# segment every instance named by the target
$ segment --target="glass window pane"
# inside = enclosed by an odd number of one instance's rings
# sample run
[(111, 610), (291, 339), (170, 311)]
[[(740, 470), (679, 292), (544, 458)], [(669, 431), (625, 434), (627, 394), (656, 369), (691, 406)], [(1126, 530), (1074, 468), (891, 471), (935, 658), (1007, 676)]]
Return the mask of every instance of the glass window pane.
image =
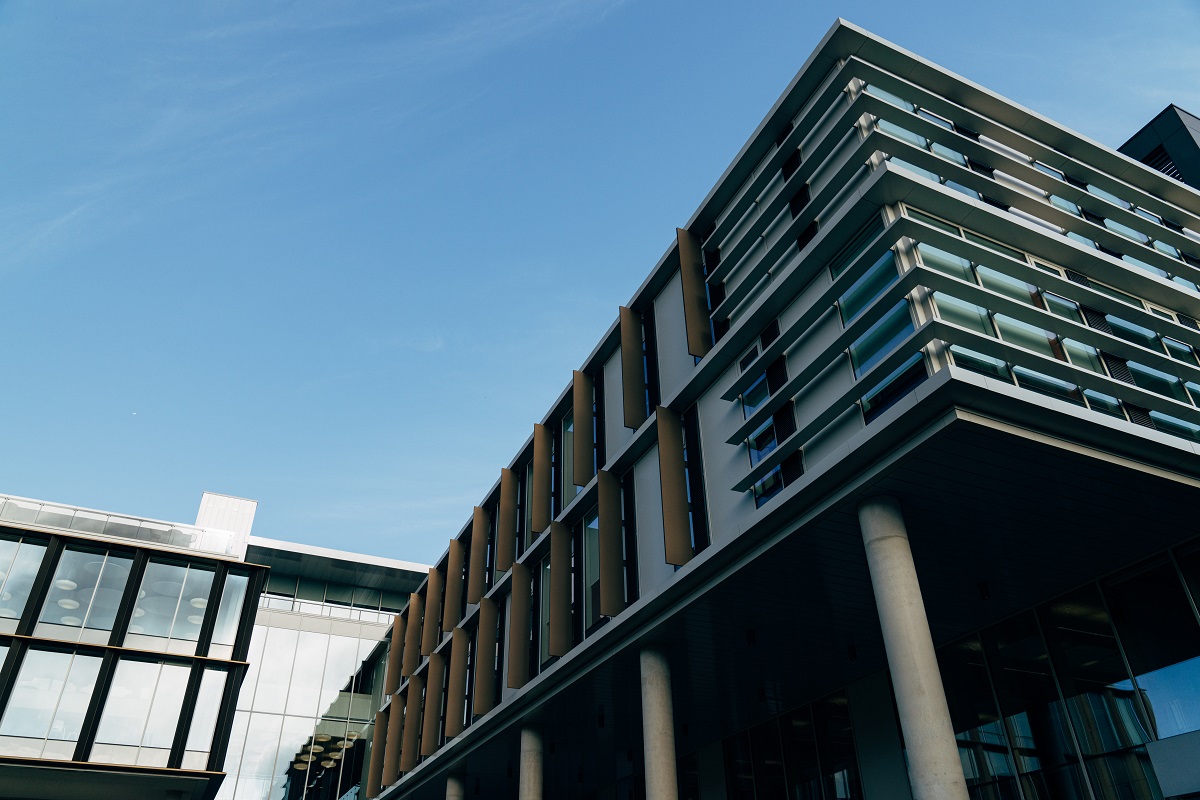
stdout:
[(880, 118), (877, 122), (878, 127), (881, 131), (914, 145), (923, 150), (928, 147), (929, 141), (925, 137), (908, 130), (885, 119)]
[(17, 676), (16, 683), (0, 724), (0, 736), (28, 737), (42, 739), (47, 736), (72, 660), (72, 654), (66, 653), (31, 650), (26, 653)]
[[(79, 628), (85, 628), (106, 634), (111, 630), (132, 562), (131, 558), (98, 552), (69, 550), (63, 552), (52, 578), (46, 601), (42, 609), (35, 635), (56, 638), (80, 639)], [(85, 637), (90, 641), (107, 642), (107, 635)]]
[(1071, 339), (1063, 339), (1062, 345), (1071, 363), (1102, 375), (1106, 374), (1104, 367), (1097, 350), (1090, 346)]
[(788, 797), (792, 800), (822, 800), (820, 785), (820, 771), (817, 759), (816, 738), (810, 706), (805, 706), (783, 716), (780, 726), (785, 770), (788, 786)]
[(911, 112), (915, 110), (915, 106), (911, 103), (890, 92), (873, 85), (866, 85), (865, 91), (890, 103)]
[(1061, 360), (1062, 356), (1057, 346), (1057, 337), (1053, 333), (1002, 314), (995, 314), (994, 320), (1002, 338), (1015, 345), (1045, 356)]
[(1048, 292), (1045, 292), (1043, 298), (1049, 311), (1057, 316), (1077, 322), (1081, 324), (1084, 320), (1077, 304), (1073, 301)]
[(1159, 739), (1200, 729), (1200, 630), (1174, 566), (1165, 560), (1132, 576), (1106, 581), (1103, 591), (1143, 701), (1147, 707), (1145, 716), (1154, 738)]
[(1082, 394), (1077, 386), (1068, 382), (1019, 366), (1014, 366), (1012, 370), (1018, 384), (1024, 388), (1067, 401), (1079, 405), (1085, 405)]
[(770, 397), (770, 388), (765, 373), (742, 393), (742, 401), (744, 416), (748, 420)]
[(941, 318), (953, 324), (992, 337), (996, 336), (986, 309), (982, 307), (946, 295), (936, 291), (933, 296), (938, 314)]
[(159, 663), (123, 660), (117, 664), (110, 690), (106, 699), (97, 733), (96, 743), (136, 746), (140, 744), (152, 704), (160, 667)]
[(212, 638), (213, 643), (232, 646), (235, 640), (248, 584), (248, 576), (233, 573), (227, 575), (218, 610)]
[(1089, 407), (1093, 410), (1113, 416), (1118, 418), (1125, 419), (1126, 417), (1118, 398), (1088, 389), (1083, 391)]
[(1106, 315), (1105, 319), (1109, 322), (1114, 335), (1133, 343), (1161, 353), (1162, 349), (1157, 334), (1152, 330), (1111, 315)]
[(888, 250), (842, 295), (838, 301), (843, 323), (848, 324), (861, 313), (893, 284), (899, 280), (899, 274), (896, 268), (893, 251)]
[(951, 345), (950, 350), (956, 366), (991, 377), (1003, 378), (1011, 383), (1011, 376), (1007, 363), (1002, 360), (955, 345)]
[(914, 329), (906, 300), (901, 300), (849, 348), (851, 360), (855, 371), (855, 378), (862, 377), (872, 366), (893, 351)]
[(979, 265), (976, 269), (981, 284), (986, 288), (1009, 298), (1028, 305), (1038, 306), (1038, 291), (1036, 287), (986, 266)]
[(856, 800), (862, 797), (853, 733), (847, 697), (844, 693), (839, 692), (814, 703), (812, 708), (817, 735), (818, 754), (826, 797), (841, 800)]
[(958, 227), (911, 207), (906, 207), (907, 214), (914, 219), (951, 234), (957, 237), (962, 235)]
[(187, 567), (150, 561), (146, 568), (130, 628), (131, 633), (165, 638), (170, 636), (187, 573)]
[(253, 710), (274, 713), (283, 713), (285, 708), (289, 680), (295, 658), (299, 631), (277, 628), (268, 628), (262, 659), (270, 668), (260, 670), (253, 702)]
[(170, 749), (177, 727), (189, 676), (189, 668), (180, 665), (162, 664), (160, 673), (141, 743), (143, 747)]
[(752, 487), (752, 493), (757, 507), (760, 507), (784, 488), (781, 468), (777, 466), (766, 476)]
[(750, 462), (751, 466), (758, 464), (764, 457), (775, 449), (778, 443), (773, 420), (769, 420), (752, 434), (747, 441)]
[(1177, 360), (1190, 364), (1194, 366), (1198, 364), (1195, 354), (1190, 346), (1182, 342), (1163, 336), (1162, 341), (1169, 355)]
[(191, 751), (208, 752), (211, 748), (213, 736), (227, 677), (226, 673), (221, 670), (206, 669), (203, 675), (186, 744), (186, 750)]
[(0, 588), (0, 632), (11, 633), (15, 631), (15, 626), (20, 617), (29, 598), (30, 591), (45, 553), (45, 545), (23, 540), (18, 546), (11, 562), (7, 567), (2, 588)]
[(987, 797), (1015, 797), (1015, 768), (1009, 755), (1004, 727), (995, 705), (981, 643), (977, 636), (939, 649), (937, 655), (964, 773), (969, 786), (989, 786)]
[(585, 627), (589, 629), (601, 620), (600, 605), (599, 545), (598, 515), (593, 510), (585, 519), (583, 524), (584, 586), (585, 618)]
[(973, 283), (974, 279), (969, 260), (924, 243), (918, 243), (917, 249), (921, 262), (930, 268), (951, 276)]
[(1184, 403), (1189, 403), (1189, 397), (1182, 382), (1176, 377), (1134, 362), (1128, 362), (1127, 364), (1138, 387), (1169, 397)]
[(284, 713), (300, 715), (315, 716), (323, 710), (318, 707), (321, 682), (330, 635), (304, 631), (298, 634), (295, 662), (289, 677), (290, 689)]

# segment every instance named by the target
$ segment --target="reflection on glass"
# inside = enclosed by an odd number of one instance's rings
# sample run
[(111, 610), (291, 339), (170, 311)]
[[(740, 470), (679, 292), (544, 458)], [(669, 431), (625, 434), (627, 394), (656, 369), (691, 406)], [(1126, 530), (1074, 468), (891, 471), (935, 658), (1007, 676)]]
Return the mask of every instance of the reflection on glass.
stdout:
[(100, 643), (107, 643), (133, 559), (109, 553), (82, 551), (67, 549), (63, 553), (56, 567), (34, 636)]
[(1200, 729), (1200, 630), (1173, 565), (1164, 560), (1134, 575), (1108, 582), (1104, 587), (1104, 594), (1139, 691), (1139, 698), (1144, 706), (1144, 720), (1153, 738), (1160, 739)]
[(222, 694), (224, 690), (227, 676), (223, 670), (206, 669), (203, 675), (186, 743), (182, 767), (186, 769), (205, 769), (219, 713)]
[(550, 639), (550, 603), (551, 569), (550, 557), (546, 557), (540, 564), (540, 631), (539, 635), (540, 645), (540, 662), (544, 664), (550, 657), (549, 645)]
[(585, 628), (589, 630), (601, 621), (599, 559), (599, 531), (597, 514), (594, 510), (586, 516), (583, 525), (583, 592)]
[(821, 782), (814, 726), (810, 706), (805, 706), (784, 716), (780, 722), (784, 761), (790, 800), (821, 800)]
[[(0, 633), (14, 633), (19, 619), (28, 600), (30, 591), (45, 552), (45, 546), (39, 543), (6, 538), (0, 538)], [(15, 502), (10, 500), (6, 506), (5, 511)]]
[(213, 631), (209, 655), (220, 658), (230, 658), (238, 630), (240, 618), (249, 581), (248, 576), (233, 573), (227, 575), (220, 602)]
[(166, 766), (183, 702), (189, 671), (187, 667), (169, 664), (123, 660), (118, 663), (100, 721), (90, 760), (98, 762)]
[(268, 628), (262, 659), (270, 667), (259, 672), (253, 703), (253, 711), (284, 713), (288, 694), (288, 687), (296, 656), (299, 631), (279, 628)]
[(844, 692), (838, 692), (814, 703), (812, 709), (817, 737), (823, 784), (826, 800), (862, 800), (862, 793), (848, 701)]
[(213, 571), (194, 567), (150, 561), (147, 566), (126, 640), (126, 646), (150, 649), (165, 649), (171, 652), (193, 653), (208, 602), (213, 576)]
[(71, 759), (95, 683), (101, 661), (98, 657), (67, 653), (30, 650), (26, 654), (16, 679), (16, 683), (0, 724), (0, 753), (7, 755), (61, 759)]
[(1079, 769), (1066, 718), (1052, 675), (1048, 656), (1034, 617), (1030, 612), (985, 630), (981, 637), (1023, 789), (1027, 797), (1051, 797), (1069, 800), (1084, 800), (1087, 796)]
[(1010, 757), (1003, 726), (993, 700), (981, 643), (976, 636), (938, 650), (939, 664), (964, 773), (973, 796), (1008, 799), (1017, 797), (1015, 770)]

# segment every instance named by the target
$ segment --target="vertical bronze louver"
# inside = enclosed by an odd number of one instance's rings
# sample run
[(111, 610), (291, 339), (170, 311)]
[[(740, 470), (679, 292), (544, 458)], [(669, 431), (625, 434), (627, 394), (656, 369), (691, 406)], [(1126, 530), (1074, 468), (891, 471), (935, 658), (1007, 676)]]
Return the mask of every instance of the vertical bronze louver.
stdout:
[(625, 609), (624, 587), (623, 539), (620, 480), (613, 473), (601, 470), (598, 475), (598, 530), (600, 613), (606, 616), (615, 616)]
[(516, 474), (511, 469), (505, 468), (501, 470), (500, 492), (497, 522), (496, 545), (496, 574), (502, 574), (510, 569), (515, 556), (517, 526), (518, 482)]
[(386, 787), (396, 782), (399, 776), (404, 714), (404, 699), (402, 695), (393, 694), (389, 708), (385, 748), (384, 763), (382, 773), (382, 786)]
[(469, 634), (463, 628), (455, 628), (451, 635), (451, 654), (447, 690), (445, 732), (447, 739), (457, 737), (463, 730), (466, 695), (467, 655), (469, 644)]
[(462, 609), (461, 604), (463, 582), (464, 548), (461, 540), (452, 539), (449, 545), (444, 607), (443, 608), (442, 626), (444, 631), (452, 631), (462, 618)]
[(659, 405), (656, 410), (659, 453), (660, 481), (663, 512), (665, 559), (667, 563), (678, 566), (686, 564), (692, 557), (690, 522), (685, 470), (682, 423), (678, 413)]
[(479, 603), (486, 590), (486, 578), (488, 539), (490, 520), (487, 511), (481, 507), (476, 506), (473, 511), (473, 515), (467, 590), (467, 602), (475, 604)]
[(584, 486), (593, 478), (595, 455), (593, 402), (594, 398), (594, 382), (591, 376), (581, 371), (573, 371), (573, 483), (578, 486)]
[(420, 650), (421, 640), (421, 620), (423, 612), (423, 598), (418, 593), (411, 593), (407, 612), (408, 618), (406, 627), (402, 660), (402, 675), (406, 677), (411, 676), (419, 663), (421, 654)]
[(626, 307), (620, 307), (619, 325), (620, 329), (624, 425), (629, 428), (638, 429), (646, 420), (646, 383), (643, 350), (642, 319), (636, 312)]
[(417, 766), (419, 753), (418, 749), (421, 729), (421, 705), (423, 697), (424, 679), (421, 675), (414, 675), (409, 679), (405, 708), (403, 734), (400, 757), (400, 771), (405, 774)]
[(473, 713), (479, 715), (488, 713), (495, 706), (495, 678), (498, 610), (496, 601), (486, 597), (481, 600), (478, 617), (478, 636), (476, 652), (476, 665), (473, 702)]
[(530, 570), (527, 565), (517, 562), (512, 566), (508, 646), (508, 674), (507, 687), (515, 689), (522, 688), (527, 681), (529, 671), (531, 592), (531, 579)]
[(564, 656), (570, 650), (572, 643), (571, 618), (571, 529), (561, 522), (555, 522), (551, 524), (550, 555), (550, 586), (542, 588), (549, 591), (549, 612), (548, 651), (551, 656)]
[(421, 647), (421, 655), (430, 655), (437, 646), (441, 639), (442, 596), (444, 587), (443, 575), (439, 569), (431, 566), (428, 577)]
[(541, 424), (535, 424), (533, 443), (533, 468), (531, 494), (531, 525), (530, 538), (536, 538), (548, 528), (551, 520), (551, 500), (552, 478), (551, 474), (552, 442), (549, 429)]
[(381, 786), (385, 747), (387, 715), (384, 711), (376, 711), (372, 737), (371, 752), (367, 782), (365, 789), (365, 795), (370, 800), (379, 794)]
[(430, 656), (427, 676), (420, 752), (422, 756), (432, 755), (439, 748), (439, 727), (443, 684), (445, 675), (445, 657), (439, 652)]
[(704, 270), (702, 243), (698, 235), (684, 229), (677, 229), (677, 239), (683, 297), (683, 303), (688, 350), (692, 356), (704, 357), (713, 348)]
[(394, 616), (384, 689), (386, 694), (392, 694), (398, 689), (401, 682), (401, 669), (404, 637), (406, 628), (406, 618), (402, 613)]

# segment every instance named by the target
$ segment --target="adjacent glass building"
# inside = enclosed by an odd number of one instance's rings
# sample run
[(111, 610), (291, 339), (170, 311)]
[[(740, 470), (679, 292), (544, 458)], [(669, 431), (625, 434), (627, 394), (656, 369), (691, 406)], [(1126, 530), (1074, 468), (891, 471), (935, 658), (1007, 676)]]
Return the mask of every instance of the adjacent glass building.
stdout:
[(12, 497), (0, 498), (0, 794), (12, 797), (78, 797), (109, 792), (147, 798), (208, 797), (216, 790), (233, 719), (233, 705), (245, 672), (255, 606), (267, 569), (244, 561), (246, 538), (237, 532), (135, 518)]
[(590, 353), (474, 508), (392, 627), (364, 789), (367, 797), (410, 800), (463, 797), (736, 800), (1182, 800), (1200, 798), (1200, 545), (1192, 511), (1200, 502), (1200, 193), (1186, 182), (1196, 118), (1172, 107), (1117, 153), (851, 24), (837, 21)]

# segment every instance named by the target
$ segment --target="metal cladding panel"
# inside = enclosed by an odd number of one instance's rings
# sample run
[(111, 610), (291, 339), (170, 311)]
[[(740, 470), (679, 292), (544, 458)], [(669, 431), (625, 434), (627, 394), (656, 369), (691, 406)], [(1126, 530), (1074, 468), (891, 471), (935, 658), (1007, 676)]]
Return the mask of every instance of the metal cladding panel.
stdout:
[(467, 602), (473, 604), (478, 603), (486, 590), (486, 578), (488, 539), (490, 519), (486, 510), (481, 507), (476, 506), (473, 511), (473, 515), (467, 590)]
[(620, 328), (624, 423), (625, 427), (637, 429), (646, 421), (645, 378), (642, 338), (642, 322), (639, 314), (628, 307), (620, 307)]
[(684, 449), (681, 418), (673, 410), (660, 406), (656, 408), (659, 454), (660, 485), (663, 509), (664, 542), (666, 562), (677, 566), (685, 565), (693, 556), (691, 538), (684, 458)]
[(406, 677), (411, 676), (419, 663), (420, 659), (421, 622), (424, 602), (422, 596), (417, 593), (411, 593), (407, 611), (408, 617), (405, 634), (402, 663), (402, 675)]
[(529, 664), (531, 609), (531, 574), (528, 566), (519, 562), (513, 564), (511, 582), (508, 646), (508, 688), (517, 689), (522, 688), (528, 680)]
[(549, 654), (555, 656), (566, 655), (572, 645), (571, 618), (571, 529), (561, 522), (553, 522), (551, 526), (550, 542), (549, 631)]
[(368, 774), (365, 790), (365, 794), (368, 800), (377, 796), (381, 788), (385, 750), (387, 719), (386, 712), (378, 711), (375, 715), (375, 720), (372, 738), (371, 751)]
[(625, 609), (624, 586), (624, 567), (623, 562), (621, 492), (619, 479), (613, 473), (602, 470), (598, 473), (598, 493), (600, 614), (607, 616), (615, 616)]
[(529, 534), (535, 538), (547, 529), (551, 520), (551, 500), (552, 478), (551, 472), (552, 442), (549, 429), (541, 424), (535, 424), (533, 443), (533, 468), (531, 494), (531, 525), (533, 529)]
[(573, 480), (576, 486), (585, 486), (593, 476), (595, 457), (594, 424), (594, 379), (586, 373), (576, 370), (573, 374)]
[(422, 655), (430, 655), (437, 646), (441, 639), (442, 596), (444, 587), (444, 579), (441, 571), (435, 567), (431, 567), (429, 571), (423, 627), (421, 649)]
[(478, 715), (486, 714), (495, 706), (495, 673), (498, 609), (496, 601), (486, 597), (481, 599), (478, 618), (479, 622), (476, 655), (476, 666), (473, 699), (473, 712)]
[(393, 693), (388, 713), (388, 718), (383, 769), (381, 782), (384, 788), (396, 782), (399, 776), (404, 713), (402, 696)]
[(415, 768), (418, 763), (421, 721), (421, 705), (425, 682), (423, 676), (413, 675), (409, 681), (405, 706), (403, 733), (400, 758), (400, 771), (405, 774)]
[(406, 630), (406, 618), (402, 613), (394, 616), (391, 634), (390, 647), (387, 664), (385, 684), (385, 693), (391, 695), (398, 689), (401, 681), (401, 669), (404, 637)]
[(677, 237), (683, 295), (683, 302), (688, 348), (690, 355), (704, 357), (712, 349), (712, 340), (703, 261), (702, 246), (699, 236), (685, 229), (677, 229)]
[(518, 482), (516, 474), (511, 469), (505, 468), (501, 470), (500, 492), (497, 522), (496, 545), (496, 569), (499, 574), (510, 570), (515, 555), (515, 548), (517, 528)]
[(448, 632), (453, 630), (462, 619), (461, 599), (462, 595), (464, 556), (464, 548), (462, 542), (457, 539), (452, 539), (449, 544), (444, 607), (443, 606), (442, 624), (443, 630)]
[(420, 753), (424, 756), (432, 755), (439, 748), (439, 726), (442, 703), (442, 689), (445, 677), (445, 658), (440, 652), (430, 655), (426, 686), (426, 696), (424, 706)]
[(455, 628), (452, 634), (446, 705), (445, 736), (452, 739), (463, 732), (466, 694), (467, 662), (467, 653), (469, 645), (469, 634), (463, 628)]

